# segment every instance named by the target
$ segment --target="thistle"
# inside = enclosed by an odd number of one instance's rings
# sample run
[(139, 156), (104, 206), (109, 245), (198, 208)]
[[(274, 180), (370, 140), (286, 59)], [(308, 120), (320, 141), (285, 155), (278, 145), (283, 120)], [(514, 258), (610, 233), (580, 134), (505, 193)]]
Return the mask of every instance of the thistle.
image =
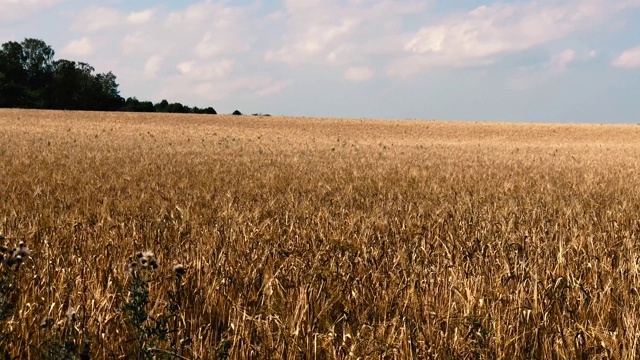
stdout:
[(156, 269), (158, 266), (158, 264), (154, 253), (150, 251), (145, 251), (143, 252), (137, 252), (136, 256), (141, 267), (146, 269), (147, 268)]
[(159, 266), (154, 253), (150, 251), (137, 252), (134, 259), (130, 259), (129, 264), (130, 277), (129, 282), (129, 292), (127, 300), (121, 310), (123, 311), (130, 326), (133, 331), (134, 339), (137, 343), (139, 348), (139, 358), (152, 358), (157, 345), (168, 338), (167, 320), (163, 315), (157, 318), (150, 316), (146, 308), (149, 301), (149, 281), (147, 277), (147, 272), (141, 270), (154, 270)]
[(44, 329), (51, 329), (54, 325), (55, 324), (55, 320), (51, 317), (46, 317), (40, 324), (41, 328)]
[(183, 276), (186, 272), (187, 268), (183, 265), (179, 263), (175, 263), (173, 267), (174, 274), (179, 278)]
[(76, 320), (77, 322), (77, 311), (75, 308), (71, 307), (70, 306), (66, 313), (67, 318), (69, 322), (69, 324), (71, 324), (75, 323)]
[(27, 247), (25, 243), (21, 241), (18, 246), (11, 249), (5, 246), (0, 246), (0, 261), (2, 261), (9, 267), (18, 266), (23, 263), (25, 259), (31, 257), (31, 250)]

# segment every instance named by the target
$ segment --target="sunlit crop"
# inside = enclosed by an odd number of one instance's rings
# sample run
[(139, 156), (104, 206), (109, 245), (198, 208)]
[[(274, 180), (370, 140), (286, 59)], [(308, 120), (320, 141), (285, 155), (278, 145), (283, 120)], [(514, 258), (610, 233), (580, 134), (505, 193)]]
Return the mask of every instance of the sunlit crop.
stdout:
[(0, 241), (0, 358), (139, 358), (236, 359), (431, 358), (435, 359), (592, 358), (640, 358), (640, 126), (560, 125), (311, 119), (299, 118), (1, 110), (0, 115)]

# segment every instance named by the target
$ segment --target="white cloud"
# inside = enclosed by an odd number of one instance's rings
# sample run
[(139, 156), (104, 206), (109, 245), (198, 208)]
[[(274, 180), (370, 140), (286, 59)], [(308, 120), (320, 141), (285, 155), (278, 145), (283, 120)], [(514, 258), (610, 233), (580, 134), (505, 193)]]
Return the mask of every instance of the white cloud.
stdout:
[(20, 20), (34, 13), (43, 11), (62, 1), (63, 0), (2, 0), (0, 3), (0, 21), (9, 22)]
[(155, 12), (154, 8), (141, 11), (137, 12), (132, 12), (128, 15), (127, 19), (130, 23), (138, 25), (144, 24), (148, 23), (153, 17)]
[(572, 62), (576, 59), (576, 53), (573, 49), (568, 49), (553, 57), (549, 63), (548, 67), (554, 72), (561, 72), (565, 70), (566, 66)]
[(150, 56), (145, 63), (143, 72), (146, 77), (150, 79), (153, 79), (157, 77), (162, 65), (163, 59), (162, 55), (155, 55)]
[(575, 61), (576, 61), (577, 55), (575, 51), (571, 49), (567, 49), (560, 53), (553, 56), (546, 62), (537, 66), (527, 67), (518, 69), (517, 72), (508, 79), (509, 86), (514, 89), (519, 90), (524, 90), (548, 81), (555, 77), (557, 77), (564, 73), (569, 65)]
[(632, 48), (625, 51), (613, 60), (612, 65), (615, 67), (629, 69), (640, 68), (640, 46)]
[[(255, 70), (254, 62), (255, 56), (244, 56), (252, 48), (254, 40), (262, 36), (258, 28), (268, 21), (259, 17), (254, 7), (233, 6), (229, 2), (205, 0), (187, 5), (182, 9), (168, 13), (159, 8), (138, 13), (123, 15), (123, 21), (116, 27), (121, 47), (121, 66), (126, 69), (117, 73), (129, 74), (122, 83), (123, 87), (140, 88), (154, 86), (156, 99), (173, 98), (177, 101), (191, 97), (209, 104), (212, 98), (218, 99), (222, 96), (230, 96), (236, 93), (236, 89), (247, 90), (233, 81), (241, 75), (247, 78), (264, 78), (260, 70)], [(269, 87), (276, 89), (274, 79), (266, 83), (263, 79), (264, 86), (251, 91), (267, 91)], [(133, 71), (135, 67), (142, 67), (144, 71)], [(116, 30), (112, 30), (109, 36), (115, 36)], [(145, 24), (137, 24), (144, 20)]]
[(187, 62), (183, 62), (177, 65), (177, 68), (181, 74), (188, 74), (193, 72), (194, 66), (194, 62), (190, 61), (185, 61)]
[(344, 78), (347, 80), (354, 82), (363, 82), (369, 80), (373, 77), (373, 71), (368, 67), (350, 67), (345, 71)]
[(123, 37), (121, 41), (123, 53), (126, 55), (133, 55), (142, 49), (145, 44), (147, 40), (143, 32), (138, 31), (138, 32), (127, 34)]
[(91, 55), (94, 51), (94, 47), (91, 41), (88, 37), (84, 37), (77, 40), (72, 41), (65, 46), (61, 51), (63, 55), (70, 57), (85, 57)]
[[(388, 44), (388, 38), (402, 31), (403, 15), (421, 15), (427, 7), (427, 2), (406, 0), (401, 1), (381, 0), (355, 0), (346, 2), (333, 0), (286, 0), (285, 5), (285, 14), (278, 12), (271, 14), (268, 18), (276, 18), (280, 22), (285, 22), (286, 27), (281, 46), (269, 49), (265, 54), (265, 60), (279, 62), (291, 65), (316, 64), (333, 65), (352, 65), (371, 55), (368, 51), (373, 48), (372, 44)], [(396, 42), (394, 51), (401, 49), (400, 43)]]
[(177, 68), (181, 74), (186, 75), (199, 80), (207, 80), (223, 78), (231, 73), (235, 65), (234, 61), (230, 59), (222, 59), (215, 61), (210, 61), (203, 63), (198, 63), (194, 61), (186, 61), (177, 65)]
[(238, 39), (233, 36), (229, 36), (223, 32), (219, 32), (208, 32), (203, 35), (202, 38), (195, 48), (195, 53), (204, 58), (209, 58), (222, 55), (226, 55), (236, 53), (245, 52), (249, 50), (247, 44), (243, 43)]
[(309, 57), (314, 57), (324, 50), (333, 42), (348, 35), (354, 30), (357, 25), (357, 20), (345, 18), (346, 19), (340, 19), (335, 22), (326, 23), (310, 24), (304, 34), (295, 40), (293, 44), (285, 46), (275, 51), (268, 51), (266, 55), (266, 60), (274, 60), (284, 62), (290, 64), (294, 64), (300, 61), (304, 61)]
[(237, 27), (241, 27), (242, 22), (238, 21), (245, 19), (247, 10), (246, 8), (228, 6), (226, 1), (215, 2), (210, 0), (195, 3), (189, 6), (184, 10), (170, 13), (166, 21), (166, 25), (170, 27), (177, 26), (181, 26), (188, 29), (198, 29), (203, 25), (207, 25), (209, 29), (232, 30)]
[(178, 76), (169, 78), (161, 89), (158, 94), (158, 98), (168, 98), (177, 99), (186, 97), (195, 98), (205, 103), (212, 103), (233, 96), (264, 97), (274, 95), (282, 91), (292, 83), (286, 80), (276, 80), (269, 76), (256, 75), (254, 76), (245, 76), (205, 81), (194, 81), (194, 79), (184, 76)]
[(287, 80), (283, 80), (277, 81), (270, 80), (270, 81), (257, 91), (254, 94), (259, 97), (266, 97), (271, 96), (277, 94), (281, 92), (292, 84), (292, 81)]
[(357, 45), (350, 43), (345, 43), (347, 44), (338, 45), (325, 56), (325, 62), (330, 65), (343, 65), (347, 64), (352, 63), (354, 59), (358, 58), (358, 52), (362, 51)]
[(126, 17), (124, 14), (113, 8), (92, 6), (87, 8), (75, 16), (77, 20), (72, 24), (72, 29), (79, 32), (97, 32), (97, 31), (109, 28), (113, 28), (120, 24)]
[(177, 42), (183, 42), (184, 47), (189, 46), (189, 51), (203, 58), (210, 58), (245, 52), (249, 50), (254, 40), (259, 35), (255, 31), (258, 20), (251, 17), (253, 8), (247, 7), (230, 6), (226, 1), (215, 2), (208, 0), (195, 3), (183, 10), (170, 13), (164, 22), (164, 27), (160, 30), (170, 38), (175, 38)]
[(197, 98), (205, 103), (209, 103), (233, 96), (241, 95), (252, 97), (267, 97), (280, 93), (293, 83), (288, 80), (278, 80), (270, 76), (260, 75), (252, 75), (232, 76), (236, 65), (234, 60), (228, 59), (222, 59), (214, 61), (205, 61), (196, 59), (181, 62), (176, 67), (180, 75), (170, 77), (162, 86), (158, 96), (164, 98), (178, 98), (186, 96)]
[(520, 51), (561, 39), (575, 32), (595, 27), (605, 19), (625, 9), (640, 6), (640, 0), (573, 0), (567, 1), (540, 0), (514, 3), (498, 3), (487, 6), (481, 6), (469, 12), (453, 15), (435, 24), (423, 27), (404, 44), (405, 57), (389, 67), (389, 75), (406, 76), (430, 67), (453, 66), (480, 66), (494, 63), (498, 55)]
[(267, 20), (273, 23), (278, 23), (282, 22), (286, 20), (286, 13), (282, 11), (276, 11), (267, 15)]
[(211, 15), (221, 15), (226, 9), (225, 5), (221, 3), (215, 3), (211, 1), (202, 1), (188, 6), (185, 10), (172, 12), (169, 16), (167, 22), (168, 25), (178, 25), (191, 26), (200, 24), (205, 21), (213, 19)]

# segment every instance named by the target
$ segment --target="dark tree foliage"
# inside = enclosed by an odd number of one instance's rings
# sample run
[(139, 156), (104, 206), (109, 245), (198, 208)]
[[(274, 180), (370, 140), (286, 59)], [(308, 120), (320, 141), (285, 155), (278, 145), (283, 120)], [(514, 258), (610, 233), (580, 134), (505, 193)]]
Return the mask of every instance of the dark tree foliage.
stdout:
[(25, 107), (29, 105), (27, 77), (27, 72), (23, 65), (24, 61), (24, 57), (22, 45), (16, 42), (8, 42), (3, 44), (0, 50), (0, 106), (6, 107), (10, 106), (21, 107)]
[(186, 113), (188, 109), (189, 108), (185, 108), (185, 106), (180, 103), (172, 103), (167, 107), (166, 112), (173, 113)]
[(195, 108), (194, 109), (194, 113), (205, 114), (213, 114), (213, 115), (217, 114), (217, 113), (214, 108), (210, 107), (209, 107), (201, 109)]
[(26, 71), (27, 83), (26, 83), (30, 93), (31, 106), (36, 107), (45, 107), (45, 96), (49, 82), (50, 84), (53, 74), (53, 62), (54, 50), (43, 41), (35, 39), (26, 39), (21, 43), (22, 51), (21, 61), (23, 69)]
[(155, 111), (162, 112), (167, 112), (167, 109), (169, 105), (168, 101), (165, 99), (164, 98), (161, 102), (154, 105)]
[(149, 101), (140, 101), (134, 97), (124, 99), (120, 95), (115, 75), (111, 72), (96, 74), (94, 68), (87, 63), (71, 61), (66, 59), (54, 60), (54, 50), (42, 40), (34, 39), (26, 39), (20, 43), (12, 41), (2, 44), (0, 51), (0, 107), (55, 109), (115, 111), (193, 113), (217, 114), (211, 106), (203, 109), (189, 107), (179, 103), (169, 103), (166, 99), (155, 105)]
[(121, 110), (124, 105), (124, 100), (120, 97), (115, 75), (110, 72), (103, 74), (94, 74), (94, 68), (88, 64), (80, 62), (80, 63), (63, 59), (54, 61), (53, 66), (54, 70), (52, 80), (49, 82), (45, 99), (45, 107), (55, 109), (84, 110), (102, 110), (106, 111)]
[(26, 39), (22, 43), (10, 42), (3, 44), (0, 53), (0, 106), (33, 107), (38, 108), (44, 106), (44, 97), (47, 86), (51, 80), (53, 67), (52, 61), (54, 53), (53, 49), (40, 40), (32, 39)]
[(126, 101), (123, 110), (130, 112), (155, 112), (154, 104), (149, 101), (140, 101), (135, 97), (129, 97)]

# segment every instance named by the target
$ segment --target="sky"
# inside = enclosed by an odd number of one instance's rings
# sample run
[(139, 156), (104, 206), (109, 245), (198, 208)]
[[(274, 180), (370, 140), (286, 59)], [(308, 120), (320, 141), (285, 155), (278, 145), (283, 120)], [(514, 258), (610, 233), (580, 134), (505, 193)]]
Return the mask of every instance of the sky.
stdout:
[(0, 43), (28, 38), (42, 39), (56, 51), (56, 58), (87, 62), (99, 72), (114, 72), (122, 96), (157, 102), (163, 99), (191, 106), (212, 106), (220, 113), (240, 112), (279, 115), (319, 117), (575, 123), (640, 123), (640, 0), (518, 0), (514, 1), (462, 0), (256, 0), (154, 1), (0, 0)]

